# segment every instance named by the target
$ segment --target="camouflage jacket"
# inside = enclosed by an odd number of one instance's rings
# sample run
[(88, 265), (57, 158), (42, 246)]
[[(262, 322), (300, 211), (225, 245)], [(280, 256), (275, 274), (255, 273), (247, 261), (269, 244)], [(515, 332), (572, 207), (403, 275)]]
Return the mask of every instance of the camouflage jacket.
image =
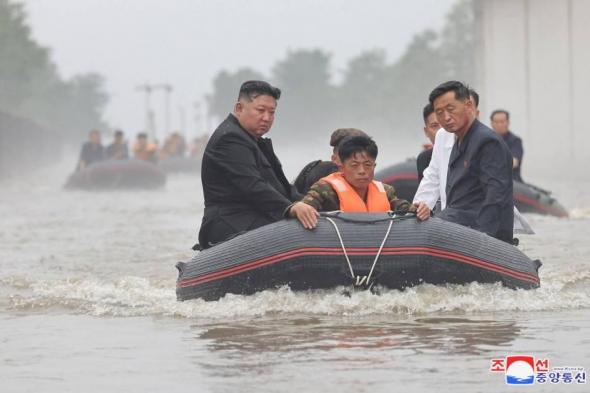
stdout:
[[(305, 203), (313, 207), (318, 211), (334, 211), (340, 209), (340, 202), (337, 194), (330, 184), (322, 180), (320, 180), (313, 184), (302, 200)], [(397, 197), (395, 189), (391, 186), (383, 183), (392, 211), (415, 211), (415, 207), (407, 201)]]

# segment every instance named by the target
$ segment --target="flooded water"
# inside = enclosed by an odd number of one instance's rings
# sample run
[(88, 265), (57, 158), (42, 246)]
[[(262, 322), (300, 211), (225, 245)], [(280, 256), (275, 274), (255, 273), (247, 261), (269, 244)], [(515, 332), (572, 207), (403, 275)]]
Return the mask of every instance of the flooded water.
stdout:
[[(171, 176), (165, 189), (147, 192), (67, 192), (61, 188), (72, 161), (25, 177), (0, 181), (0, 376), (2, 392), (103, 392), (107, 391), (144, 392), (274, 392), (327, 391), (356, 392), (424, 391), (487, 392), (508, 390), (502, 373), (489, 373), (491, 359), (520, 353), (550, 360), (552, 366), (590, 367), (590, 180), (546, 179), (540, 185), (552, 189), (559, 200), (573, 211), (570, 219), (526, 215), (537, 234), (521, 237), (521, 250), (543, 261), (540, 290), (509, 290), (497, 285), (436, 286), (426, 285), (402, 291), (384, 291), (379, 296), (360, 291), (346, 297), (341, 290), (293, 293), (287, 287), (250, 296), (228, 296), (216, 302), (190, 301), (180, 303), (175, 300), (176, 261), (190, 259), (202, 213), (202, 193), (198, 176)], [(534, 391), (588, 391), (589, 384), (549, 384), (533, 386)]]

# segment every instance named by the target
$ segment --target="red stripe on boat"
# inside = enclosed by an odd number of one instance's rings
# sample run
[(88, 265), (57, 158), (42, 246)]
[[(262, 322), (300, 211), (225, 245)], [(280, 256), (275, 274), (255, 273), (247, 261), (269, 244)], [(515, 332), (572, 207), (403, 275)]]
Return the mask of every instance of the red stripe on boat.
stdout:
[[(264, 266), (284, 261), (291, 258), (312, 255), (332, 256), (337, 255), (343, 255), (341, 248), (332, 248), (319, 247), (315, 248), (301, 248), (273, 255), (208, 274), (198, 277), (184, 279), (178, 282), (177, 286), (182, 288), (224, 278), (258, 268)], [(384, 248), (381, 254), (388, 255), (427, 255), (441, 257), (445, 259), (467, 264), (515, 278), (520, 280), (538, 284), (539, 278), (531, 274), (520, 272), (485, 261), (465, 255), (450, 251), (440, 249), (425, 247), (398, 247), (396, 248)], [(375, 255), (378, 250), (377, 248), (351, 248), (346, 250), (349, 255), (363, 256), (364, 255)]]
[(515, 193), (513, 196), (515, 200), (532, 206), (540, 210), (548, 213), (558, 217), (568, 217), (568, 214), (560, 209), (554, 208), (550, 206), (544, 205), (533, 199), (528, 197), (523, 194), (519, 193)]
[(412, 172), (409, 172), (405, 173), (400, 173), (392, 175), (386, 176), (380, 179), (381, 182), (385, 183), (390, 184), (395, 181), (402, 180), (418, 180), (418, 176), (417, 173)]

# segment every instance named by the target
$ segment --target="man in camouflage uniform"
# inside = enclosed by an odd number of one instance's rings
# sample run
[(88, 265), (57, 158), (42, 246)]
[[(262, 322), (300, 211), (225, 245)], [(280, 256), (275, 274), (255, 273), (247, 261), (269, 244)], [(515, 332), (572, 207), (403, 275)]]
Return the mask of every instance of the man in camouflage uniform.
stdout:
[(293, 204), (286, 209), (286, 215), (297, 218), (306, 229), (313, 229), (317, 224), (318, 211), (328, 211), (341, 210), (347, 212), (384, 212), (390, 210), (402, 212), (415, 211), (426, 220), (429, 215), (422, 214), (430, 211), (426, 203), (415, 206), (404, 200), (398, 198), (393, 187), (374, 181), (375, 160), (378, 152), (377, 146), (371, 138), (365, 135), (346, 138), (340, 144), (338, 149), (339, 161), (338, 165), (340, 172), (327, 176), (314, 183), (302, 200)]
[[(324, 180), (321, 179), (313, 184), (301, 201), (313, 207), (318, 211), (333, 211), (340, 210), (340, 203), (338, 195), (331, 185)], [(382, 184), (386, 192), (392, 211), (407, 212), (414, 212), (417, 208), (408, 202), (408, 201), (398, 198), (394, 187), (387, 184)]]

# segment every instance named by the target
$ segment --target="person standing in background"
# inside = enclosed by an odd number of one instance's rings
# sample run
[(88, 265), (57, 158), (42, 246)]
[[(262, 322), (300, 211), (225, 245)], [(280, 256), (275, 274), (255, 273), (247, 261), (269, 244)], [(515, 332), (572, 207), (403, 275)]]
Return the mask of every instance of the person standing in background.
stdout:
[(499, 135), (500, 135), (512, 153), (513, 161), (512, 168), (513, 166), (513, 179), (522, 182), (521, 171), (523, 155), (523, 146), (521, 138), (512, 133), (509, 129), (509, 125), (510, 115), (508, 111), (502, 109), (498, 109), (493, 111), (490, 117), (492, 129)]

